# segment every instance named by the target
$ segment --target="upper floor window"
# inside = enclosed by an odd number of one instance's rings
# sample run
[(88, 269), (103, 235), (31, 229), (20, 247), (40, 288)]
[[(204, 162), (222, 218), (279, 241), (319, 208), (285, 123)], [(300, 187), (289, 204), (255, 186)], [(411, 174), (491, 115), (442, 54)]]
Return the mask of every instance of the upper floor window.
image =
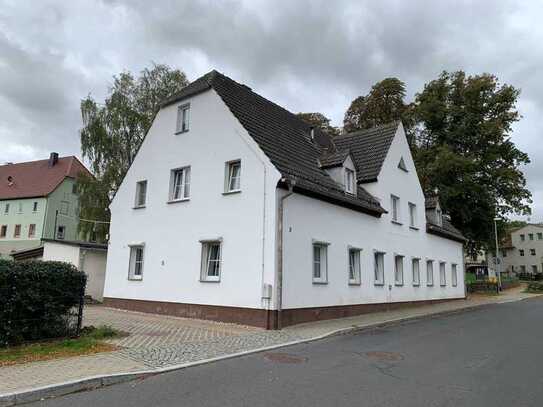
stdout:
[(217, 241), (206, 241), (202, 242), (202, 251), (201, 274), (201, 281), (212, 281), (216, 282), (220, 281), (221, 263), (221, 241), (219, 240)]
[(529, 240), (532, 241), (534, 240), (534, 234), (533, 233), (529, 233), (528, 237), (529, 235)]
[(73, 184), (72, 185), (72, 194), (77, 194), (77, 184), (75, 183)]
[(177, 118), (177, 125), (176, 132), (179, 133), (186, 132), (189, 130), (190, 118), (190, 106), (191, 105), (187, 104), (178, 107)]
[(4, 210), (4, 214), (8, 214), (9, 213), (10, 205), (11, 204), (7, 203), (6, 202)]
[(146, 180), (137, 182), (136, 187), (135, 206), (136, 208), (145, 207), (146, 203), (147, 181)]
[(21, 226), (22, 225), (19, 224), (15, 225), (14, 232), (14, 238), (19, 238), (21, 234)]
[(404, 256), (400, 255), (395, 255), (394, 259), (395, 261), (395, 265), (394, 269), (395, 273), (395, 285), (399, 286), (404, 284), (403, 283), (403, 264)]
[(525, 241), (525, 235), (524, 234), (520, 234), (520, 239), (521, 241)]
[(33, 203), (33, 212), (37, 212), (38, 210), (38, 203), (37, 201)]
[(354, 194), (355, 192), (355, 174), (353, 170), (348, 168), (345, 168), (345, 190), (347, 193)]
[(29, 227), (28, 233), (28, 237), (31, 238), (35, 237), (36, 227), (36, 225), (34, 224), (30, 224)]
[(128, 280), (142, 280), (144, 259), (144, 245), (134, 245), (130, 246), (129, 269)]
[(417, 221), (417, 217), (415, 216), (417, 215), (416, 210), (416, 204), (409, 202), (408, 207), (409, 205), (409, 211), (410, 227), (415, 228), (416, 228)]
[(398, 223), (400, 222), (400, 198), (394, 195), (391, 195), (391, 203), (392, 221)]
[(328, 245), (325, 243), (313, 243), (313, 283), (327, 283), (327, 251)]
[(0, 238), (5, 238), (7, 234), (7, 225), (2, 225), (0, 228)]
[(18, 212), (19, 214), (23, 213), (23, 204), (21, 201), (18, 205)]
[(374, 255), (374, 283), (377, 285), (383, 285), (385, 281), (384, 280), (384, 257), (385, 253), (383, 252), (375, 252)]
[(170, 201), (175, 201), (180, 200), (189, 199), (190, 195), (190, 167), (185, 167), (178, 169), (172, 170), (171, 174)]
[(361, 258), (360, 260), (361, 249), (351, 248), (349, 250), (349, 284), (361, 284)]
[(441, 209), (437, 209), (436, 212), (437, 224), (438, 226), (442, 226), (443, 222), (442, 216), (442, 212)]
[(519, 249), (519, 254), (520, 256), (524, 256), (524, 250), (523, 249)]
[(446, 284), (446, 266), (445, 262), (440, 262), (439, 265), (440, 283), (441, 286), (445, 286)]
[(532, 248), (531, 250), (530, 248), (530, 253), (533, 257), (534, 256), (536, 255), (536, 250)]
[(240, 191), (241, 187), (241, 163), (240, 159), (235, 161), (227, 162), (226, 165), (225, 188), (225, 192), (235, 192)]

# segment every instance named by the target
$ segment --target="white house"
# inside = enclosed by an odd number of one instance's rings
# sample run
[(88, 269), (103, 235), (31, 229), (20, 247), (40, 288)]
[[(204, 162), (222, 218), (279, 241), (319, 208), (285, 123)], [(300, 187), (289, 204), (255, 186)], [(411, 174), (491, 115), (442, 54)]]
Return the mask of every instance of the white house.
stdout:
[(333, 139), (286, 110), (214, 70), (194, 82), (163, 104), (111, 205), (112, 219), (104, 296), (106, 305), (134, 310), (227, 321), (274, 328), (312, 320), (346, 316), (414, 303), (464, 298), (463, 237), (430, 201), (428, 210), (401, 122), (341, 136)]
[(521, 274), (537, 274), (543, 272), (543, 224), (527, 224), (525, 226), (512, 230), (505, 241), (500, 244), (501, 272)]

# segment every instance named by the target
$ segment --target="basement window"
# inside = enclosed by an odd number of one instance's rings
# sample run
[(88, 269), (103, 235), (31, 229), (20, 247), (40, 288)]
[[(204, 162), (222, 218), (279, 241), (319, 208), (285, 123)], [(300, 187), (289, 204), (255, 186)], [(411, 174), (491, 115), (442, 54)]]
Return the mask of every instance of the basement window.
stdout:
[(129, 271), (128, 280), (142, 280), (143, 271), (144, 253), (144, 245), (134, 245), (130, 247), (129, 267)]

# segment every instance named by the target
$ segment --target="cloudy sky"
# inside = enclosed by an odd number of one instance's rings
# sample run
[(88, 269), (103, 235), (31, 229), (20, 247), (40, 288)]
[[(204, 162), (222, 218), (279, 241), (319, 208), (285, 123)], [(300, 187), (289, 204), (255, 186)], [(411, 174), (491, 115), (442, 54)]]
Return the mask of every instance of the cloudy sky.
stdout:
[(212, 69), (221, 71), (292, 111), (321, 111), (340, 126), (345, 111), (352, 99), (368, 91), (372, 84), (385, 77), (396, 76), (406, 82), (410, 98), (441, 71), (462, 69), (469, 73), (489, 72), (522, 90), (518, 106), (524, 118), (515, 128), (513, 139), (522, 150), (529, 153), (532, 163), (524, 169), (534, 198), (532, 221), (543, 221), (543, 144), (540, 136), (543, 129), (543, 47), (543, 28), (540, 23), (543, 7), (541, 1), (403, 1), (319, 1), (259, 1), (152, 1), (144, 0), (110, 1), (44, 0), (38, 1), (0, 0), (0, 163), (44, 158), (52, 151), (80, 156), (78, 131), (81, 125), (78, 102), (89, 93), (99, 100), (106, 95), (112, 76), (124, 70), (137, 72), (154, 62), (165, 63), (183, 70), (191, 80)]

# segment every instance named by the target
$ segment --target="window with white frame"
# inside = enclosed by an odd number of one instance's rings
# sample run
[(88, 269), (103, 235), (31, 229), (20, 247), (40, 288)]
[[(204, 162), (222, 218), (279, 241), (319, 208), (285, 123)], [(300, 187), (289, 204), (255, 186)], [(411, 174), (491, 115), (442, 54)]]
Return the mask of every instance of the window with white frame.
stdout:
[(349, 284), (356, 285), (361, 284), (361, 250), (356, 248), (349, 248)]
[(443, 215), (441, 209), (437, 209), (436, 211), (437, 223), (438, 226), (442, 226), (443, 224)]
[(440, 286), (445, 286), (446, 284), (446, 266), (445, 262), (440, 262), (439, 265), (440, 282)]
[(21, 226), (20, 224), (16, 224), (14, 230), (14, 238), (19, 238), (21, 234)]
[(327, 258), (327, 254), (328, 244), (324, 243), (313, 243), (313, 273), (312, 277), (313, 283), (327, 283), (327, 264), (328, 266)]
[(241, 187), (241, 163), (240, 159), (235, 161), (227, 162), (225, 168), (226, 172), (225, 181), (225, 193), (240, 191)]
[(354, 194), (355, 192), (355, 173), (352, 169), (346, 168), (345, 169), (345, 191), (350, 194)]
[(132, 245), (130, 247), (129, 268), (129, 272), (128, 276), (129, 280), (142, 280), (143, 273), (144, 255), (144, 245)]
[(30, 224), (29, 226), (28, 233), (28, 237), (31, 238), (35, 237), (36, 228), (36, 224)]
[(189, 131), (190, 117), (190, 106), (189, 104), (185, 104), (178, 107), (177, 120), (177, 124), (176, 133), (180, 133)]
[(146, 203), (147, 182), (148, 181), (145, 180), (137, 182), (136, 186), (135, 207), (138, 208), (145, 207)]
[(417, 221), (416, 204), (409, 202), (408, 207), (409, 205), (409, 213), (410, 227), (412, 228), (416, 228), (417, 226)]
[(23, 204), (21, 201), (18, 205), (18, 212), (19, 214), (23, 213)]
[(413, 286), (419, 286), (420, 284), (420, 259), (416, 258), (412, 258), (412, 280)]
[(374, 284), (377, 285), (383, 285), (385, 281), (384, 278), (384, 257), (385, 253), (383, 252), (375, 252), (374, 255)]
[(0, 238), (5, 238), (7, 235), (7, 227), (9, 226), (5, 225), (1, 225), (0, 230)]
[(395, 285), (399, 286), (403, 285), (404, 280), (403, 277), (403, 268), (404, 256), (400, 255), (395, 255), (394, 258), (395, 262), (394, 263), (394, 267)]
[(457, 266), (456, 264), (452, 264), (451, 267), (451, 272), (452, 286), (455, 287), (457, 286), (458, 281), (457, 270)]
[(220, 240), (214, 241), (202, 241), (202, 248), (201, 281), (214, 282), (220, 281), (221, 268), (222, 244)]
[(391, 204), (392, 222), (400, 223), (400, 198), (394, 195), (391, 195)]
[(427, 286), (433, 286), (434, 282), (433, 273), (433, 260), (427, 260), (426, 262)]
[(170, 196), (169, 200), (174, 201), (185, 200), (190, 198), (190, 177), (191, 171), (190, 167), (183, 167), (171, 171), (170, 190)]

